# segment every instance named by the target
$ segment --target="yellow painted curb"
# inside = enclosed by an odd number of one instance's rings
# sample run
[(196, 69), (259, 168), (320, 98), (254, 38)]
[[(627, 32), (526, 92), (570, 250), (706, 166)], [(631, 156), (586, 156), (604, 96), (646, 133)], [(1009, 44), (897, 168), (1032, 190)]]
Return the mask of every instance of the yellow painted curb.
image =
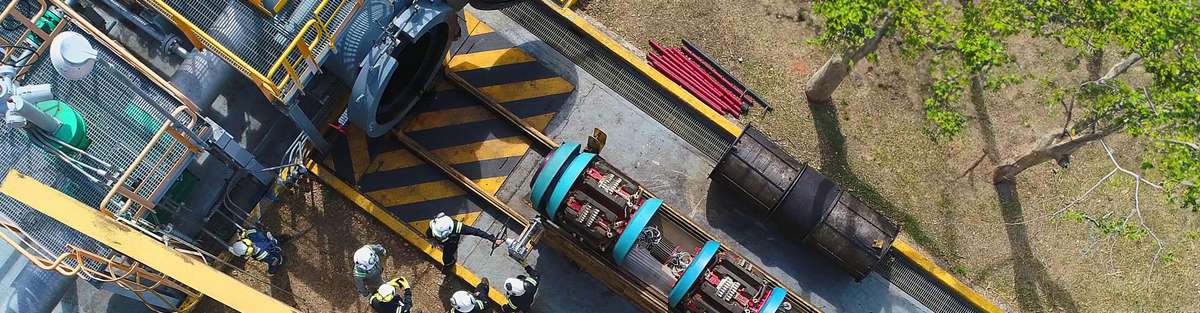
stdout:
[(927, 258), (915, 250), (905, 242), (897, 239), (893, 244), (892, 248), (911, 262), (916, 265), (954, 293), (983, 312), (994, 313), (1000, 313), (1004, 311), (944, 270), (931, 260)]

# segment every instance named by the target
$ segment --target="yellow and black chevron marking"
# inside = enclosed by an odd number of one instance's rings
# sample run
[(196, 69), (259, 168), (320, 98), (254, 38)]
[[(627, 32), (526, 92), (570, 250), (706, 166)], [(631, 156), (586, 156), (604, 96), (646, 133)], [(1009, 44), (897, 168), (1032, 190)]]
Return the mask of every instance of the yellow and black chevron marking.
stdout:
[[(350, 127), (345, 136), (331, 131), (334, 148), (322, 162), (339, 177), (385, 209), (398, 220), (408, 222), (423, 233), (427, 229), (428, 220), (443, 210), (472, 225), (481, 213), (481, 205), (437, 169), (414, 156), (392, 137), (367, 138), (361, 130)], [(467, 91), (447, 81), (437, 81), (434, 90), (435, 94), (425, 99), (410, 112), (399, 128), (438, 157), (475, 181), (480, 187), (495, 193), (530, 147), (519, 131), (490, 111)], [(461, 76), (470, 84), (534, 126), (544, 130), (570, 96), (575, 86), (472, 16), (467, 13), (463, 37), (450, 47), (454, 55), (447, 63), (448, 68)]]

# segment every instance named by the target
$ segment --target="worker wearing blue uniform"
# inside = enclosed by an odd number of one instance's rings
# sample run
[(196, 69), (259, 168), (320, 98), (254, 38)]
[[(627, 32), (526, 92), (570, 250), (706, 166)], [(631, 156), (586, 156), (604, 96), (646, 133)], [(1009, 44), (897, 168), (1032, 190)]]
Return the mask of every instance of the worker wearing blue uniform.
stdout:
[(238, 240), (229, 246), (229, 251), (239, 257), (256, 260), (264, 263), (268, 265), (267, 273), (271, 275), (275, 274), (285, 263), (279, 243), (280, 242), (268, 232), (251, 228), (240, 231), (238, 235)]

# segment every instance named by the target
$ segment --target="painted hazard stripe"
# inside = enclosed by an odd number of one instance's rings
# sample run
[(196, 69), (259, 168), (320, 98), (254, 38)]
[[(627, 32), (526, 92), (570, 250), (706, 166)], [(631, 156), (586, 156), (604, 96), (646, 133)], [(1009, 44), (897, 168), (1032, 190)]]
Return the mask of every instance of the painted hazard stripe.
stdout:
[(532, 62), (537, 60), (522, 50), (521, 48), (513, 48), (485, 51), (455, 55), (448, 63), (448, 67), (454, 72), (489, 68), (497, 66)]
[(487, 95), (496, 102), (503, 103), (545, 96), (566, 93), (573, 91), (575, 86), (561, 77), (551, 77), (542, 79), (526, 81), (477, 88), (484, 94)]
[[(373, 199), (385, 207), (393, 207), (420, 202), (452, 197), (466, 194), (465, 191), (449, 180), (439, 180), (439, 181), (396, 187), (383, 190), (368, 192), (366, 194)], [(484, 189), (494, 193), (503, 183), (506, 177), (492, 177), (482, 179), (474, 180), (474, 182)]]
[(463, 14), (465, 22), (465, 26), (470, 36), (476, 36), (480, 35), (494, 32), (494, 30), (488, 25), (479, 20), (478, 18), (469, 12), (463, 10)]

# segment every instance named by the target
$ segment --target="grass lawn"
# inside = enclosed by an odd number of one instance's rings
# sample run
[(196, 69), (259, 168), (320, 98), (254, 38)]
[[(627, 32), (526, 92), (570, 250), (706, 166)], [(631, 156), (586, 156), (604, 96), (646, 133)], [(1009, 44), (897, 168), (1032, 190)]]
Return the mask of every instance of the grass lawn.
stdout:
[[(581, 11), (644, 52), (651, 38), (675, 47), (683, 37), (697, 44), (772, 103), (777, 110), (766, 114), (756, 112), (741, 122), (756, 124), (799, 158), (810, 162), (905, 227), (902, 235), (993, 301), (1012, 311), (1055, 311), (1078, 312), (1109, 311), (1200, 311), (1200, 276), (1197, 272), (1200, 222), (1196, 214), (1170, 205), (1160, 193), (1143, 187), (1141, 205), (1145, 222), (1166, 245), (1159, 258), (1153, 259), (1158, 247), (1149, 236), (1137, 241), (1107, 238), (1084, 223), (1047, 217), (1090, 188), (1114, 167), (1099, 144), (1089, 145), (1076, 154), (1068, 170), (1047, 162), (1021, 174), (1014, 190), (997, 189), (991, 182), (991, 170), (999, 160), (1015, 154), (1038, 135), (1061, 124), (1061, 110), (1043, 103), (1048, 97), (1039, 80), (1082, 81), (1087, 72), (1074, 53), (1035, 39), (1017, 38), (1010, 46), (1024, 72), (1037, 73), (1019, 85), (983, 95), (984, 105), (973, 105), (964, 99), (963, 105), (971, 120), (969, 130), (951, 140), (935, 143), (924, 134), (924, 115), (920, 105), (926, 80), (918, 60), (903, 59), (889, 42), (880, 47), (878, 62), (861, 62), (834, 95), (833, 105), (808, 105), (802, 92), (808, 77), (828, 59), (829, 52), (806, 41), (815, 36), (818, 24), (805, 13), (811, 4), (793, 0), (593, 0), (582, 4)], [(1097, 216), (1109, 214), (1123, 219), (1133, 205), (1134, 181), (1126, 176), (1115, 176), (1074, 207)], [(1107, 140), (1123, 167), (1135, 170), (1141, 162), (1141, 143), (1127, 135), (1114, 135)], [(1001, 206), (999, 192), (1020, 200)], [(1000, 152), (998, 156), (984, 156), (988, 145)], [(1109, 55), (1105, 68), (1120, 56)]]

